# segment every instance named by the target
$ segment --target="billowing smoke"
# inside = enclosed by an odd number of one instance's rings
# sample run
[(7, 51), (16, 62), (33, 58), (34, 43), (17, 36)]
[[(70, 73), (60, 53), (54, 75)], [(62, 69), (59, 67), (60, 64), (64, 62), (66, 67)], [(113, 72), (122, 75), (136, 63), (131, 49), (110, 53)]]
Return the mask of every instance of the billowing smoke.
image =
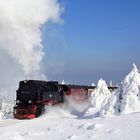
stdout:
[[(23, 71), (26, 77), (33, 75), (34, 72), (40, 71), (40, 63), (43, 58), (44, 54), (43, 50), (43, 46), (41, 43), (41, 31), (40, 29), (42, 25), (47, 23), (48, 21), (57, 22), (60, 20), (60, 16), (61, 10), (60, 6), (57, 0), (0, 0), (0, 51), (2, 55), (6, 54), (8, 57), (13, 58), (15, 62), (13, 63), (19, 64), (19, 65)], [(12, 67), (9, 62), (8, 66), (9, 72), (12, 68)], [(1, 59), (0, 61), (0, 65), (2, 63)]]
[[(19, 80), (23, 80), (27, 78), (40, 79), (42, 74), (41, 72), (41, 68), (40, 64), (42, 60), (44, 55), (42, 42), (41, 37), (42, 36), (41, 31), (42, 25), (47, 26), (47, 22), (60, 22), (61, 7), (57, 0), (0, 0), (0, 113), (3, 112), (2, 114), (10, 114), (13, 104), (15, 97), (16, 89), (18, 88), (18, 84)], [(8, 112), (4, 109), (9, 107)]]

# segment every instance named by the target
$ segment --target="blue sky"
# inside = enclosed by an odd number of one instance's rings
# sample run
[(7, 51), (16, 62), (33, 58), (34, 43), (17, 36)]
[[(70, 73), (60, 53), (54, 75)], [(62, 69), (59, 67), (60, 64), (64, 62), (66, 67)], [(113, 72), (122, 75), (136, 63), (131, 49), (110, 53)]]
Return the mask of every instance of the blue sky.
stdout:
[(140, 1), (132, 0), (60, 0), (61, 4), (63, 5), (64, 9), (62, 16), (64, 23), (59, 25), (50, 23), (46, 27), (44, 24), (43, 31), (43, 43), (46, 47), (45, 48), (46, 55), (42, 65), (45, 65), (45, 70), (48, 76), (49, 80), (56, 80), (60, 81), (64, 79), (66, 81), (71, 83), (82, 84), (89, 84), (92, 82), (96, 83), (101, 77), (108, 82), (111, 80), (115, 82), (115, 83), (119, 83), (131, 69), (133, 62), (140, 68)]

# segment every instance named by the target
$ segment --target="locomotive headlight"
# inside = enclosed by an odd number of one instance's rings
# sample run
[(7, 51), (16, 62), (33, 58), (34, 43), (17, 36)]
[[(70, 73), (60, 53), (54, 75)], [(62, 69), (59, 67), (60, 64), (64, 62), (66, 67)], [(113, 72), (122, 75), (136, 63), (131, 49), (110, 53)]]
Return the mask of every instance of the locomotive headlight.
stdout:
[(16, 103), (20, 103), (19, 99), (18, 101), (17, 99)]
[(30, 100), (27, 102), (32, 103), (32, 101)]
[(27, 83), (27, 80), (24, 80), (24, 83)]

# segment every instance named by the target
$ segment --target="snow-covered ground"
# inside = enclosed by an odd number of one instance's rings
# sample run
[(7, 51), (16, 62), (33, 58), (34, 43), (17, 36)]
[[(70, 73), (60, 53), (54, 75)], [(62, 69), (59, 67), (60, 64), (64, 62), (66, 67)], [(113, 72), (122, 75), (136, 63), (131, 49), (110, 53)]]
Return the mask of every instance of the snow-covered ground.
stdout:
[(64, 112), (53, 112), (49, 114), (33, 120), (6, 120), (0, 121), (0, 139), (11, 140), (70, 140), (68, 139), (77, 140), (139, 140), (140, 136), (139, 130), (140, 126), (140, 113), (130, 114), (113, 117), (101, 118), (91, 118), (93, 119), (88, 118), (84, 119), (84, 118), (81, 119), (71, 115), (67, 112), (62, 111)]

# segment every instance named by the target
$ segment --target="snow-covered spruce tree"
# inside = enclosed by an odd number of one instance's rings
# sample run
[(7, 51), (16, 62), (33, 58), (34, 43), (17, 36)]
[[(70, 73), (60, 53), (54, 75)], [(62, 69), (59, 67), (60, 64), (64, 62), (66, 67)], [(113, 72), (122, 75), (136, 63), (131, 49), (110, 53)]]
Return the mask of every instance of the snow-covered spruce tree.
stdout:
[(89, 99), (89, 104), (90, 104), (88, 109), (86, 110), (84, 115), (87, 116), (94, 117), (98, 117), (100, 114), (101, 109), (104, 108), (104, 107), (106, 104), (108, 100), (109, 97), (110, 99), (111, 94), (112, 94), (108, 88), (108, 87), (106, 83), (104, 80), (100, 79), (98, 82), (96, 89), (92, 93)]
[(98, 81), (97, 87), (94, 92), (92, 92), (90, 99), (90, 103), (92, 107), (100, 109), (100, 108), (104, 106), (105, 103), (106, 105), (106, 101), (108, 97), (110, 97), (111, 94), (110, 90), (109, 90), (107, 85), (105, 81), (101, 79)]
[(15, 98), (15, 94), (13, 94), (15, 90), (11, 89), (7, 91), (7, 90), (2, 89), (0, 92), (0, 119), (2, 119), (11, 118), (12, 116), (14, 102)]
[(107, 104), (102, 109), (100, 114), (104, 116), (109, 115), (115, 115), (121, 113), (126, 113), (139, 112), (140, 110), (140, 75), (139, 71), (136, 66), (137, 65), (133, 64), (133, 68), (131, 72), (127, 75), (121, 84), (121, 85), (120, 89), (119, 89), (113, 93), (111, 97), (108, 100)]
[(120, 113), (121, 98), (121, 89), (117, 89), (119, 90), (114, 91), (111, 96), (107, 99), (106, 103), (102, 108), (100, 114), (100, 116), (109, 116), (116, 115)]
[(64, 80), (62, 80), (61, 84), (64, 85), (66, 84)]
[(136, 65), (134, 64), (133, 63), (133, 68), (131, 72), (127, 75), (122, 84), (122, 98), (121, 105), (120, 109), (122, 113), (129, 113), (136, 112), (140, 112), (140, 75), (139, 70), (138, 70)]

